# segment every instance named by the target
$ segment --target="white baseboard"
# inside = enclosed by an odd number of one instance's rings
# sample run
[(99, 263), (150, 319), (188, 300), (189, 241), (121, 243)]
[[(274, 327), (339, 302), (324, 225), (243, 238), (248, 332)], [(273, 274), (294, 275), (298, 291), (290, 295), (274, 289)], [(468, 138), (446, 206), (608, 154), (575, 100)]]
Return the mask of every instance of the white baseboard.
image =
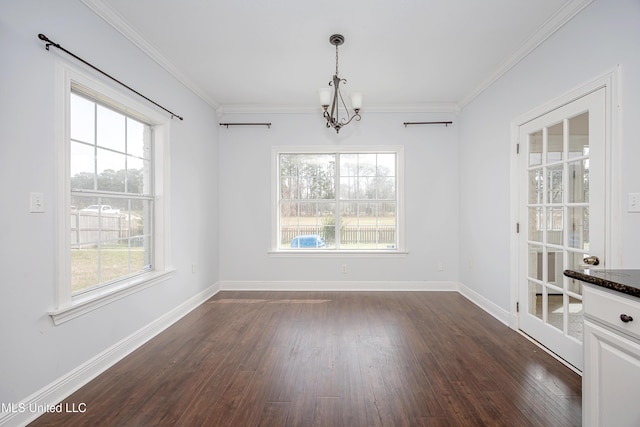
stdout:
[(459, 283), (457, 291), (476, 305), (501, 322), (512, 329), (516, 329), (517, 321), (516, 317), (511, 313), (469, 288), (461, 283)]
[(220, 282), (221, 290), (228, 291), (458, 291), (458, 283), (450, 281), (224, 281)]
[(517, 329), (517, 324), (515, 316), (471, 289), (458, 282), (450, 281), (341, 281), (337, 282), (331, 281), (224, 281), (220, 282), (222, 291), (373, 291), (453, 291), (459, 293), (502, 323), (513, 329)]
[(41, 409), (33, 411), (32, 409), (41, 408), (52, 408), (73, 393), (132, 352), (176, 322), (201, 304), (220, 291), (220, 285), (217, 283), (192, 297), (172, 310), (99, 354), (26, 398), (21, 402), (12, 404), (12, 412), (0, 412), (0, 426), (23, 426), (33, 421), (43, 413)]

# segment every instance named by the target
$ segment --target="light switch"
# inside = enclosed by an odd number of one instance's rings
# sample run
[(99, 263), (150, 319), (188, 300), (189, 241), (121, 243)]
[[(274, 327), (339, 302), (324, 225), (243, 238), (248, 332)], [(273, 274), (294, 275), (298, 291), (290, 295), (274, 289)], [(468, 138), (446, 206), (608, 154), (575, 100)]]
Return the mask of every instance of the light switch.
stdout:
[(629, 193), (628, 198), (628, 212), (640, 212), (640, 193)]
[(45, 213), (44, 195), (43, 193), (35, 192), (30, 192), (30, 213)]

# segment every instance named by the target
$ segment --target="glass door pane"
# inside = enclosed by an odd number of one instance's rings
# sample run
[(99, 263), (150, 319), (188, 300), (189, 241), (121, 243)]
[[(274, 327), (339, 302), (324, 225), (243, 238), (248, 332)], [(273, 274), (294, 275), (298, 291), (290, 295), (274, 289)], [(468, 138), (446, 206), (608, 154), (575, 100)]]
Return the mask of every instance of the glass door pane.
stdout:
[(528, 308), (527, 312), (545, 324), (561, 332), (564, 336), (574, 340), (582, 341), (582, 286), (562, 275), (563, 269), (574, 268), (589, 254), (589, 112), (574, 117), (570, 117), (534, 130), (528, 134), (527, 206), (528, 216), (528, 230), (527, 234), (529, 257), (527, 264)]

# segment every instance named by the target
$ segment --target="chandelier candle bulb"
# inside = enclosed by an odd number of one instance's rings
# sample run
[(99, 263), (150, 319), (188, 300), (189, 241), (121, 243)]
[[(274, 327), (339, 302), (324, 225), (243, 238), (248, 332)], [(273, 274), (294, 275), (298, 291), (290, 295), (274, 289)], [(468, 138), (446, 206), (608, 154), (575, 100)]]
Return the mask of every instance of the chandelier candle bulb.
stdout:
[(331, 103), (331, 98), (332, 90), (329, 88), (322, 88), (318, 90), (318, 94), (320, 99), (320, 103), (322, 107), (328, 107)]
[(356, 111), (361, 109), (363, 96), (362, 93), (354, 93), (350, 95), (352, 107)]

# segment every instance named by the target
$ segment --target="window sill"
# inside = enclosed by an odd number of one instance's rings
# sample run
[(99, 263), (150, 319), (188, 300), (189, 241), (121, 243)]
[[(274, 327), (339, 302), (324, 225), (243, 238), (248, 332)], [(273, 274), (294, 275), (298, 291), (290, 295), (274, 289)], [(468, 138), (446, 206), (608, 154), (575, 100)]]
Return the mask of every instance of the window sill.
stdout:
[(321, 258), (342, 258), (346, 257), (363, 258), (390, 257), (405, 257), (410, 253), (406, 250), (381, 250), (377, 251), (353, 250), (327, 250), (305, 249), (299, 250), (277, 250), (268, 251), (268, 256), (279, 257), (306, 257), (311, 256)]
[(59, 325), (73, 319), (116, 301), (132, 294), (169, 279), (173, 276), (175, 269), (170, 269), (162, 272), (154, 272), (146, 274), (125, 282), (116, 287), (112, 286), (103, 288), (89, 293), (73, 297), (69, 305), (53, 310), (48, 313), (51, 317), (55, 325)]

